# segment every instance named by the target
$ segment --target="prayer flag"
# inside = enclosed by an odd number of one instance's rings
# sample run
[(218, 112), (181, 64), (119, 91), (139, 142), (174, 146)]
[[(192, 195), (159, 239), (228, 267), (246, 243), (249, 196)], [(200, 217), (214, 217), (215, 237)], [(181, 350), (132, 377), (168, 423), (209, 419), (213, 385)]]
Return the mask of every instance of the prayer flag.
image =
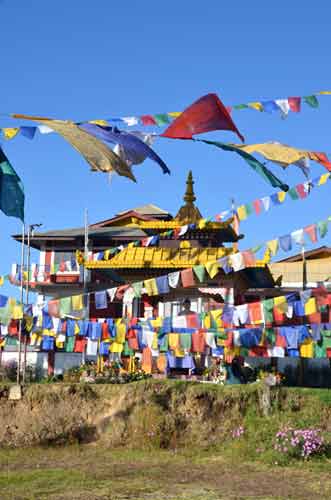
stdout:
[(240, 149), (240, 147), (215, 141), (198, 140), (207, 144), (213, 145), (227, 151), (235, 152), (245, 160), (250, 166), (252, 168), (268, 182), (274, 187), (278, 187), (284, 191), (288, 191), (289, 187), (280, 180), (268, 169), (260, 162), (254, 157), (245, 151)]
[(271, 100), (270, 101), (266, 101), (262, 102), (263, 110), (266, 112), (271, 113), (277, 111), (279, 109), (275, 101)]
[(149, 115), (142, 115), (140, 118), (141, 121), (143, 125), (157, 125), (157, 123), (153, 116)]
[(5, 139), (9, 140), (13, 138), (19, 133), (20, 129), (21, 128), (2, 128), (2, 131)]
[(290, 189), (289, 189), (288, 193), (289, 195), (292, 199), (293, 200), (298, 200), (299, 198), (298, 192), (297, 191), (295, 187), (294, 187)]
[(300, 112), (301, 108), (301, 98), (299, 97), (289, 97), (288, 99), (288, 103), (290, 108), (292, 112)]
[(285, 117), (288, 115), (290, 108), (289, 104), (288, 99), (276, 99), (275, 102), (281, 111), (283, 117)]
[(95, 138), (95, 137), (79, 127), (74, 123), (70, 121), (55, 120), (44, 118), (17, 114), (11, 116), (16, 118), (41, 122), (46, 125), (59, 134), (73, 147), (82, 154), (86, 161), (90, 164), (92, 171), (97, 171), (108, 172), (115, 171), (118, 175), (125, 176), (136, 182), (136, 180), (129, 166), (118, 156), (101, 141)]
[(205, 267), (211, 279), (213, 279), (217, 274), (219, 270), (219, 263), (216, 261), (210, 261), (205, 264)]
[(328, 221), (319, 221), (317, 224), (317, 225), (319, 232), (320, 238), (322, 238), (327, 234), (328, 230)]
[(274, 239), (267, 242), (267, 247), (273, 256), (277, 254), (279, 244), (278, 239)]
[(37, 128), (38, 127), (26, 127), (24, 126), (19, 128), (21, 129), (20, 131), (21, 135), (22, 135), (30, 139), (33, 139), (35, 135)]
[(286, 235), (279, 237), (279, 244), (281, 248), (284, 252), (287, 252), (291, 250), (292, 248), (292, 244), (291, 235), (289, 234), (287, 235)]
[(262, 103), (258, 102), (250, 102), (249, 104), (248, 102), (248, 107), (256, 110), (261, 112), (263, 111), (263, 107)]
[(115, 144), (119, 144), (123, 147), (128, 158), (133, 163), (137, 164), (137, 157), (144, 159), (148, 157), (159, 164), (163, 172), (170, 174), (170, 170), (160, 157), (155, 152), (152, 148), (137, 136), (135, 134), (119, 130), (115, 127), (101, 127), (90, 123), (81, 124), (79, 127), (98, 139)]
[(259, 215), (261, 213), (262, 209), (262, 203), (260, 199), (258, 199), (254, 201), (253, 204), (256, 214)]
[(205, 272), (206, 270), (204, 265), (197, 265), (193, 267), (193, 271), (197, 277), (200, 282), (203, 282), (205, 278)]
[(305, 227), (304, 230), (305, 232), (309, 237), (312, 243), (316, 243), (317, 241), (317, 233), (316, 228), (317, 230), (316, 224), (312, 224), (310, 225)]
[(309, 96), (304, 96), (303, 98), (305, 103), (314, 108), (318, 108), (319, 104), (317, 97), (315, 95), (311, 95)]
[(166, 130), (162, 135), (164, 137), (182, 139), (192, 139), (194, 135), (216, 130), (230, 130), (235, 132), (243, 142), (244, 138), (240, 133), (226, 108), (216, 94), (207, 94), (199, 99), (183, 111)]
[(292, 242), (299, 245), (303, 245), (304, 243), (304, 233), (303, 229), (298, 229), (300, 230), (293, 231), (291, 234)]
[(24, 192), (24, 188), (21, 180), (9, 162), (0, 146), (0, 210), (2, 210), (5, 215), (19, 218), (23, 223), (24, 219), (24, 203), (25, 199)]
[(192, 267), (187, 269), (181, 271), (181, 279), (183, 287), (190, 287), (195, 285), (195, 284)]
[(318, 185), (322, 185), (326, 183), (330, 176), (330, 173), (326, 173), (324, 174), (319, 178)]

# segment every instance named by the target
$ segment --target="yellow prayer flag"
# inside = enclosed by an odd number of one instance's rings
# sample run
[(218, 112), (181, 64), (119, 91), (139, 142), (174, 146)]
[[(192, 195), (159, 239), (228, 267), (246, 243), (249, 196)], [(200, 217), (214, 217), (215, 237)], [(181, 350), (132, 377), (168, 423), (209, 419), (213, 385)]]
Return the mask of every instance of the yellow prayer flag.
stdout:
[(312, 338), (306, 338), (300, 346), (300, 357), (307, 358), (313, 358), (314, 356), (314, 342)]
[(116, 342), (120, 344), (124, 344), (125, 343), (126, 331), (126, 324), (121, 319), (119, 323), (116, 322)]
[(286, 192), (284, 191), (280, 191), (276, 194), (278, 194), (278, 199), (280, 203), (283, 203), (286, 197)]
[(110, 352), (115, 353), (121, 353), (123, 350), (123, 344), (115, 341), (111, 344), (110, 345)]
[(326, 183), (331, 174), (330, 173), (326, 173), (322, 175), (321, 176), (319, 180), (318, 185), (322, 185)]
[(152, 320), (150, 320), (151, 326), (152, 324), (153, 329), (155, 328), (159, 328), (161, 327), (163, 323), (163, 319), (160, 317), (158, 317)]
[(275, 308), (284, 313), (286, 313), (288, 310), (288, 305), (287, 300), (285, 296), (281, 296), (279, 297), (275, 297), (274, 300), (274, 304)]
[(158, 337), (156, 332), (154, 332), (152, 343), (152, 349), (157, 350), (158, 348)]
[(247, 213), (245, 205), (240, 205), (242, 206), (237, 207), (237, 212), (239, 220), (245, 220), (247, 217)]
[(1, 287), (4, 283), (4, 276), (0, 276), (0, 285)]
[(219, 270), (219, 263), (216, 261), (211, 261), (204, 264), (207, 271), (211, 279), (213, 279), (217, 274)]
[(83, 303), (83, 295), (76, 295), (71, 297), (72, 299), (72, 310), (76, 311), (81, 310), (82, 310), (84, 306)]
[(316, 301), (315, 297), (312, 297), (308, 299), (308, 300), (305, 304), (305, 315), (307, 315), (314, 314), (316, 311), (317, 313)]
[(172, 118), (174, 118), (174, 119), (181, 115), (181, 112), (170, 112), (166, 113)]
[(80, 328), (77, 322), (75, 322), (74, 327), (74, 335), (79, 335), (80, 333)]
[(185, 356), (185, 352), (183, 348), (179, 347), (176, 349), (175, 350), (175, 354), (174, 352), (175, 357), (183, 357)]
[(274, 239), (267, 242), (267, 247), (270, 251), (272, 255), (274, 255), (276, 254), (278, 250), (278, 246), (279, 244), (278, 239)]
[(146, 290), (147, 295), (151, 296), (154, 295), (158, 295), (158, 290), (156, 282), (156, 279), (152, 278), (153, 279), (145, 280), (144, 282), (144, 286)]
[(23, 319), (23, 306), (22, 304), (18, 304), (14, 306), (12, 312), (12, 319), (19, 320), (19, 319)]
[(101, 120), (97, 119), (98, 120), (92, 120), (87, 123), (94, 124), (101, 126), (109, 126), (109, 124), (106, 120), (100, 119)]
[(19, 127), (17, 128), (2, 128), (3, 136), (4, 134), (5, 139), (9, 140), (13, 138), (19, 133), (20, 129)]
[(261, 112), (262, 110), (263, 112), (263, 107), (261, 103), (259, 102), (250, 102), (249, 104), (248, 102), (248, 107), (249, 107), (256, 110)]
[(331, 91), (321, 91), (316, 93), (319, 95), (331, 95)]
[(207, 329), (210, 329), (211, 327), (211, 318), (210, 314), (207, 314), (203, 319), (203, 327)]
[(178, 347), (179, 349), (179, 334), (177, 333), (169, 333), (168, 337), (168, 341), (169, 349), (172, 350), (176, 350)]

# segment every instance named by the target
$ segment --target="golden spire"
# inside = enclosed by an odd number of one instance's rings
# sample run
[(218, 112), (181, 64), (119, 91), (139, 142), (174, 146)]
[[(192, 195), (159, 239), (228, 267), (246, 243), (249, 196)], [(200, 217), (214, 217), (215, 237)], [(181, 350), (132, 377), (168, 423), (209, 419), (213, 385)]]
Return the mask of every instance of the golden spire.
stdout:
[(195, 196), (193, 187), (194, 183), (193, 177), (192, 175), (192, 171), (190, 170), (187, 178), (186, 185), (187, 185), (185, 194), (183, 199), (186, 203), (186, 205), (190, 204), (191, 205), (196, 201), (196, 197)]
[(195, 223), (199, 221), (202, 217), (201, 213), (194, 203), (196, 201), (196, 197), (194, 193), (194, 187), (193, 189), (194, 182), (193, 178), (192, 171), (190, 170), (187, 177), (186, 186), (186, 191), (183, 199), (186, 203), (179, 210), (175, 218), (176, 220), (180, 220), (182, 222), (191, 223)]

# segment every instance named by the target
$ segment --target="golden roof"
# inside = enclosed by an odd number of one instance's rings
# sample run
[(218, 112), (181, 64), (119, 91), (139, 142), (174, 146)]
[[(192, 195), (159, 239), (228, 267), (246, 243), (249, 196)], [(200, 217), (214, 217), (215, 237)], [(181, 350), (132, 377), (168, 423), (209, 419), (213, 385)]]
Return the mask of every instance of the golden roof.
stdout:
[(180, 248), (180, 249), (156, 247), (141, 247), (129, 248), (127, 247), (108, 261), (92, 261), (85, 264), (88, 269), (121, 268), (188, 268), (195, 265), (204, 264), (210, 261), (214, 261), (229, 254), (233, 253), (233, 248), (226, 248), (222, 247), (216, 248)]
[[(178, 228), (183, 226), (182, 222), (178, 220), (162, 221), (163, 220), (157, 221), (139, 221), (136, 219), (132, 225), (136, 225), (142, 229), (161, 229), (166, 230)], [(208, 222), (201, 220), (201, 227), (199, 228), (199, 222), (197, 227), (202, 231), (205, 230), (207, 231), (211, 229), (216, 230), (224, 229), (230, 227), (233, 221), (233, 217), (224, 222)]]

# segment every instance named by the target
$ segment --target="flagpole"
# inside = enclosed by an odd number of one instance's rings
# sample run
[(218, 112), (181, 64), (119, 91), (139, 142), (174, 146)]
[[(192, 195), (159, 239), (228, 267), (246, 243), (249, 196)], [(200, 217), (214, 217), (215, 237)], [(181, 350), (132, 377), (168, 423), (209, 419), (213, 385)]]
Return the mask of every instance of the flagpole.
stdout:
[[(20, 302), (23, 309), (23, 301), (24, 279), (24, 270), (25, 248), (25, 224), (23, 221), (22, 227), (22, 231), (21, 252), (21, 266), (20, 295)], [(19, 325), (19, 330), (18, 343), (19, 341), (18, 349), (18, 353), (17, 374), (17, 384), (20, 384), (21, 378), (21, 349), (22, 333), (22, 329), (23, 319), (21, 319)]]
[[(89, 209), (85, 208), (84, 213), (84, 261), (87, 262), (88, 258), (88, 245), (89, 241), (88, 218), (88, 210)], [(90, 298), (87, 292), (88, 271), (85, 265), (84, 267), (83, 280), (83, 288), (84, 300), (86, 300), (85, 315), (85, 319), (89, 321), (89, 302)], [(82, 355), (82, 361), (84, 365), (86, 360), (85, 357), (85, 346)]]
[[(30, 263), (30, 252), (31, 254), (30, 247), (31, 225), (28, 225), (27, 228), (27, 277), (25, 295), (25, 300), (26, 306), (28, 306), (29, 300), (29, 285)], [(23, 385), (25, 382), (26, 374), (26, 370), (27, 348), (27, 337), (25, 334), (24, 341), (23, 367), (22, 379)]]
[[(239, 237), (239, 233), (240, 225), (239, 219), (235, 213), (235, 199), (233, 198), (231, 198), (231, 211), (234, 218), (237, 218), (237, 220), (234, 220), (235, 225), (236, 223), (236, 227), (235, 231)], [(238, 247), (238, 242), (234, 242), (233, 246), (234, 250), (238, 251), (239, 245)]]
[(301, 250), (302, 257), (303, 271), (302, 286), (303, 290), (305, 290), (307, 286), (307, 270), (305, 254), (305, 246), (303, 243)]

